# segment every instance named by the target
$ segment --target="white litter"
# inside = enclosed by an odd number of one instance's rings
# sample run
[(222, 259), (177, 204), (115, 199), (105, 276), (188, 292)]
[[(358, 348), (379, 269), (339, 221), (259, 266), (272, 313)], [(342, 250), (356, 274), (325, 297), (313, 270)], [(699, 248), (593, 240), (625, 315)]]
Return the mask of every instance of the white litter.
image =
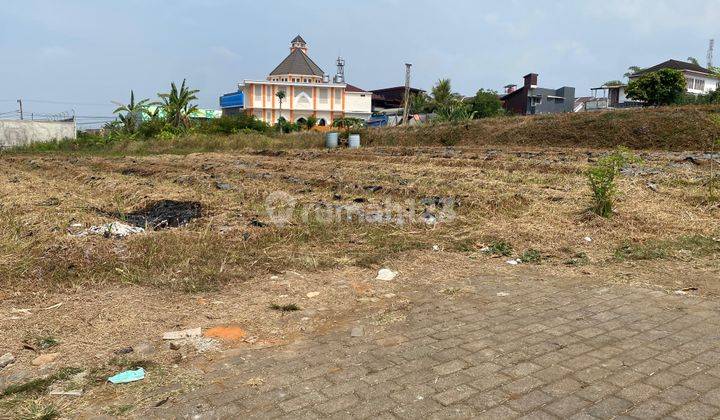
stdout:
[(437, 245), (433, 245), (432, 248), (433, 251), (440, 251), (440, 247)]
[(505, 292), (498, 292), (496, 295), (499, 297), (504, 297), (509, 296), (509, 293)]
[(510, 259), (512, 260), (507, 260), (506, 263), (510, 265), (518, 265), (520, 262), (520, 260), (514, 259)]
[(320, 292), (310, 292), (305, 295), (309, 298), (313, 298), (316, 297), (320, 295)]
[(389, 269), (383, 268), (378, 271), (378, 276), (377, 274), (376, 280), (389, 281), (393, 280), (398, 274), (398, 273), (393, 271)]
[(585, 241), (589, 243), (593, 241), (593, 239), (591, 237), (587, 236), (583, 238), (584, 240)]
[(83, 237), (90, 235), (100, 235), (110, 237), (124, 238), (130, 235), (137, 234), (145, 232), (145, 229), (128, 225), (120, 222), (113, 222), (108, 224), (97, 226), (93, 226), (79, 233), (74, 236)]
[(177, 340), (195, 337), (200, 337), (202, 334), (201, 328), (199, 326), (198, 328), (176, 331), (167, 332), (163, 334), (163, 340)]

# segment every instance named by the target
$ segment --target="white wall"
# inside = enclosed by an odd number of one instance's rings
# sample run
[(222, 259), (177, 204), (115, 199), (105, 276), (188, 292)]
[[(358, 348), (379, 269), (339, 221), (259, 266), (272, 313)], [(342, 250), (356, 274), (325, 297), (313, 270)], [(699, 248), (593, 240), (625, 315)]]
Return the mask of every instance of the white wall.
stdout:
[(76, 139), (76, 127), (75, 122), (43, 121), (12, 120), (0, 121), (0, 148), (28, 145), (32, 143), (41, 142), (48, 142), (53, 140)]
[[(719, 80), (715, 78), (711, 78), (706, 76), (698, 75), (691, 73), (685, 73), (686, 80), (688, 83), (687, 92), (695, 94), (706, 94), (711, 92), (717, 89), (718, 87)], [(704, 86), (700, 89), (696, 88), (695, 85), (697, 80), (704, 81)], [(692, 81), (693, 86), (690, 85)]]

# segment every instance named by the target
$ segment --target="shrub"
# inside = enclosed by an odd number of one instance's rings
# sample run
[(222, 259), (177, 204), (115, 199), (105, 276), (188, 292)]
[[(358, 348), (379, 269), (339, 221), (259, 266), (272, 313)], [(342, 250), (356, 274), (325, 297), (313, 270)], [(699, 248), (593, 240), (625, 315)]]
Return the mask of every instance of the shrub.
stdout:
[(593, 195), (594, 203), (592, 209), (594, 213), (603, 217), (611, 217), (613, 210), (613, 205), (614, 199), (617, 194), (617, 187), (615, 181), (616, 176), (619, 174), (621, 168), (629, 164), (639, 162), (639, 159), (635, 156), (626, 148), (620, 147), (613, 153), (602, 158), (592, 167), (586, 173)]

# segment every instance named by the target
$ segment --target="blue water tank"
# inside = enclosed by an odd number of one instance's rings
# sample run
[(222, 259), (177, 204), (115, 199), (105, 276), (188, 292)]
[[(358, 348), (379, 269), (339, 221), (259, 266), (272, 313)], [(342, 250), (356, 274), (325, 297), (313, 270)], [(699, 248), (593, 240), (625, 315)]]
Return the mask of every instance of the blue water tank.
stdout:
[(244, 97), (243, 92), (239, 91), (237, 92), (227, 93), (220, 97), (220, 106), (222, 109), (229, 108), (244, 108)]

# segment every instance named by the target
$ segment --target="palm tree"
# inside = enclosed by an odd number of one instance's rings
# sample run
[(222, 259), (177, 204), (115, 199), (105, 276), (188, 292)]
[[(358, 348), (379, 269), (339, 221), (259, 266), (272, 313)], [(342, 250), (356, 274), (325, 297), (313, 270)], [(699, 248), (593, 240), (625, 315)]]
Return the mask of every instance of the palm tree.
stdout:
[(625, 78), (629, 77), (643, 70), (643, 68), (638, 66), (631, 66), (628, 69), (628, 73), (627, 71), (624, 75)]
[(440, 79), (437, 83), (432, 89), (432, 96), (435, 106), (439, 107), (448, 104), (453, 98), (450, 79)]
[(281, 119), (282, 117), (282, 103), (286, 95), (285, 91), (284, 91), (281, 90), (276, 93), (276, 97), (277, 97), (279, 101), (280, 117)]
[(166, 120), (174, 127), (178, 128), (182, 126), (189, 127), (189, 115), (198, 109), (196, 104), (192, 104), (191, 102), (198, 99), (195, 94), (200, 90), (191, 90), (186, 84), (185, 78), (179, 90), (174, 82), (171, 83), (171, 89), (169, 93), (158, 93), (161, 102), (157, 104), (164, 110)]
[(142, 114), (147, 112), (148, 99), (139, 100), (136, 104), (133, 91), (132, 89), (129, 104), (123, 104), (119, 102), (111, 101), (119, 107), (112, 112), (119, 115), (118, 117), (123, 124), (125, 128), (129, 133), (133, 133), (142, 121)]

